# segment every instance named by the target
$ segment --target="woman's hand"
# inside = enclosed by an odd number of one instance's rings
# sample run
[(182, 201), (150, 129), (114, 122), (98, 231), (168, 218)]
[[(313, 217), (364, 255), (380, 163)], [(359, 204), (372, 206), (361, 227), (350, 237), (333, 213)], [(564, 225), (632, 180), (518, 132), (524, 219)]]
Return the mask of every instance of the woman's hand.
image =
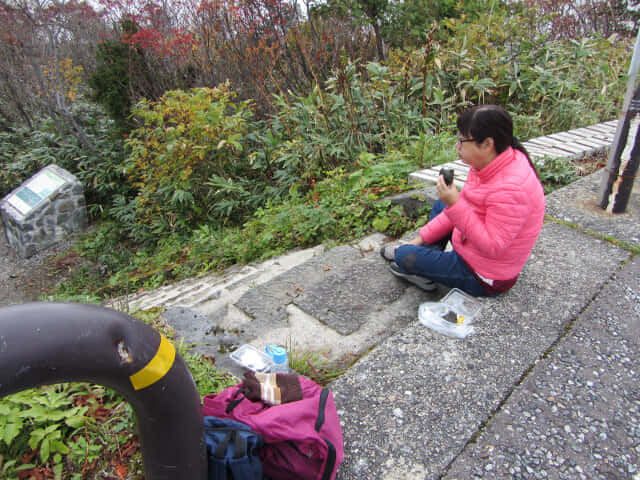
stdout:
[(425, 243), (424, 242), (419, 234), (418, 236), (409, 241), (403, 244), (408, 245), (412, 245), (421, 246)]
[(458, 201), (459, 197), (459, 193), (454, 183), (449, 186), (446, 184), (442, 175), (439, 175), (437, 182), (437, 188), (438, 198), (442, 201), (448, 206), (452, 206)]

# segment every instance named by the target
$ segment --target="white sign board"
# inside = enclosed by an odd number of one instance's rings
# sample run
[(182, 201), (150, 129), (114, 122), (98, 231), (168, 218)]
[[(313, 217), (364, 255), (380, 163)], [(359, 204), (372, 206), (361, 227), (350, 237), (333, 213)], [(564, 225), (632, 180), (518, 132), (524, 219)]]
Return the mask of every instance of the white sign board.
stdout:
[(49, 170), (42, 170), (9, 196), (6, 201), (17, 209), (21, 214), (25, 215), (35, 208), (38, 204), (54, 192), (58, 188), (64, 184), (66, 180)]

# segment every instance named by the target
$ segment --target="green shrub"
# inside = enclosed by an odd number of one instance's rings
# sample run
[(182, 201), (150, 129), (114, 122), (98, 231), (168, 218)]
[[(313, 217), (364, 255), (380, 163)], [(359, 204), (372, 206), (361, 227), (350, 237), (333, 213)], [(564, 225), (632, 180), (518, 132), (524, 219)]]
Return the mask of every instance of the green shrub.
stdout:
[(278, 115), (272, 120), (282, 138), (271, 155), (278, 169), (274, 174), (289, 186), (299, 180), (311, 183), (322, 179), (328, 171), (341, 167), (349, 171), (357, 167), (361, 153), (384, 155), (396, 149), (406, 148), (407, 142), (429, 130), (432, 122), (420, 114), (420, 105), (404, 94), (405, 85), (397, 83), (387, 67), (377, 63), (369, 63), (363, 66), (358, 62), (350, 62), (343, 67), (339, 67), (326, 84), (326, 91), (316, 87), (309, 95), (290, 98), (277, 97)]
[(251, 113), (248, 102), (232, 103), (233, 95), (227, 84), (214, 89), (200, 88), (187, 91), (169, 91), (157, 102), (140, 101), (133, 112), (143, 126), (132, 131), (126, 143), (130, 153), (125, 163), (128, 180), (137, 193), (133, 198), (118, 197), (113, 214), (136, 241), (151, 241), (174, 232), (184, 232), (215, 217), (216, 207), (215, 189), (208, 182), (224, 179), (231, 180), (249, 170), (244, 152), (243, 138), (246, 134)]
[[(188, 277), (203, 272), (222, 269), (234, 264), (260, 260), (297, 248), (333, 241), (347, 241), (364, 235), (375, 228), (395, 236), (415, 227), (415, 220), (406, 217), (399, 208), (390, 208), (388, 202), (378, 202), (383, 197), (407, 189), (406, 178), (419, 166), (409, 153), (393, 152), (387, 162), (365, 153), (360, 156), (358, 170), (348, 174), (342, 167), (331, 172), (325, 180), (318, 182), (310, 189), (302, 184), (293, 185), (287, 200), (268, 201), (240, 226), (206, 222), (189, 235), (169, 235), (148, 246), (136, 245), (122, 240), (122, 232), (111, 222), (103, 223), (86, 236), (79, 248), (88, 259), (101, 267), (78, 270), (75, 277), (59, 285), (58, 289), (69, 295), (76, 295), (88, 291), (100, 295), (119, 294), (141, 288), (155, 288), (164, 282)], [(452, 135), (441, 135), (417, 141), (418, 148), (428, 150), (428, 143), (438, 150), (426, 156), (443, 161), (449, 158), (440, 151), (441, 145), (454, 142)]]
[(129, 76), (129, 66), (133, 63), (142, 61), (140, 53), (129, 45), (118, 41), (108, 41), (97, 44), (96, 52), (96, 69), (88, 79), (88, 83), (92, 91), (93, 100), (102, 105), (116, 124), (120, 131), (125, 132), (129, 131), (131, 127), (130, 114), (133, 101), (130, 97), (131, 88)]
[(547, 40), (532, 29), (529, 16), (495, 8), (486, 11), (473, 21), (467, 18), (450, 19), (438, 26), (436, 39), (424, 48), (409, 52), (395, 51), (389, 56), (390, 77), (412, 86), (410, 91), (415, 92), (414, 101), (423, 101), (427, 114), (437, 129), (453, 129), (458, 111), (474, 104), (493, 103), (503, 104), (516, 118), (517, 134), (524, 139), (609, 120), (617, 116), (625, 87), (625, 73), (633, 51), (630, 39), (608, 39), (598, 38)]

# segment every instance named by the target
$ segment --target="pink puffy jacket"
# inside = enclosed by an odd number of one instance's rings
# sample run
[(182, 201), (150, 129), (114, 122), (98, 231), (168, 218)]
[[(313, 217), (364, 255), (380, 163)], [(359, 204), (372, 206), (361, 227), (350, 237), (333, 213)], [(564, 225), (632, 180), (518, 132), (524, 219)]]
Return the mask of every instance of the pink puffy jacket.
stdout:
[(526, 157), (522, 152), (509, 147), (481, 170), (471, 169), (458, 201), (452, 206), (448, 207), (420, 230), (420, 234), (425, 244), (434, 243), (453, 230), (452, 239), (453, 247), (475, 273), (489, 280), (511, 280), (517, 278), (530, 254), (542, 227), (545, 207), (544, 191)]

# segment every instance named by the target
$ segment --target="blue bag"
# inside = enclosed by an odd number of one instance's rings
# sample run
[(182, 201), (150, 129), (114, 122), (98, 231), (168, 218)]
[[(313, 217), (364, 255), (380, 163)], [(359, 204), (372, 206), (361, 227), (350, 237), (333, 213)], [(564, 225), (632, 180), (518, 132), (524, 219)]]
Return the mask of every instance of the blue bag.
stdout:
[(264, 443), (263, 437), (257, 434), (248, 426), (240, 422), (205, 415), (203, 421), (208, 460), (208, 480), (263, 480), (263, 468), (260, 456), (260, 450)]

